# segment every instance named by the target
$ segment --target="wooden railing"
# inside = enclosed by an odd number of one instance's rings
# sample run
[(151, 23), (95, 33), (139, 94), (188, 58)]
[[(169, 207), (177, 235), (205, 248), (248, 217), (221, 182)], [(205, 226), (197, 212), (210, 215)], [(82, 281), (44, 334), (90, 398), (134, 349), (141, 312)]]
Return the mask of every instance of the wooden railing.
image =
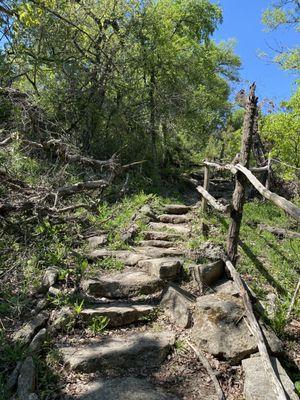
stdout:
[[(224, 257), (227, 269), (239, 290), (250, 326), (252, 332), (256, 339), (262, 362), (272, 384), (278, 400), (286, 400), (287, 398), (283, 387), (274, 370), (267, 348), (263, 333), (253, 311), (249, 294), (245, 283), (235, 268), (239, 238), (240, 229), (243, 215), (243, 209), (246, 198), (246, 189), (249, 183), (265, 198), (273, 203), (300, 223), (300, 208), (295, 205), (286, 199), (269, 190), (271, 163), (270, 156), (266, 165), (260, 166), (251, 169), (249, 168), (252, 143), (253, 136), (259, 137), (257, 130), (256, 132), (258, 115), (257, 108), (257, 98), (255, 95), (255, 83), (250, 88), (249, 96), (247, 100), (243, 128), (241, 150), (234, 163), (223, 165), (205, 160), (204, 162), (204, 181), (203, 186), (197, 185), (197, 191), (202, 195), (202, 201), (201, 208), (203, 217), (208, 204), (218, 211), (224, 213), (230, 214), (231, 222), (229, 228), (227, 239), (227, 251)], [(222, 204), (209, 193), (209, 184), (210, 168), (219, 171), (230, 171), (235, 177), (235, 187), (232, 198), (232, 203), (226, 206)], [(268, 175), (265, 186), (254, 176), (253, 172), (260, 172), (263, 171), (268, 171)], [(202, 219), (202, 231), (204, 232), (204, 222)], [(194, 180), (190, 181), (197, 184)]]

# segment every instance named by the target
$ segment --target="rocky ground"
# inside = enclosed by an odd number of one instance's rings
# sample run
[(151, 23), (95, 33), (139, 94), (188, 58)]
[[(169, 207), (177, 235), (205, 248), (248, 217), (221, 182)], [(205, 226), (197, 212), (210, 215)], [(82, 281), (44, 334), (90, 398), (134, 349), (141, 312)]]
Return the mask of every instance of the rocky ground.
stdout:
[[(234, 283), (225, 276), (224, 264), (217, 249), (205, 243), (197, 254), (192, 255), (185, 244), (193, 230), (194, 207), (182, 205), (166, 205), (162, 215), (155, 216), (148, 205), (141, 212), (148, 217), (148, 224), (142, 239), (128, 250), (113, 250), (106, 248), (106, 237), (104, 233), (89, 237), (87, 255), (92, 265), (80, 283), (77, 314), (74, 322), (74, 310), (64, 307), (50, 315), (46, 308), (46, 303), (41, 300), (32, 320), (16, 332), (14, 340), (29, 344), (32, 354), (28, 356), (23, 364), (19, 364), (11, 379), (11, 387), (16, 387), (19, 399), (24, 400), (40, 398), (35, 394), (34, 367), (34, 357), (51, 333), (51, 352), (56, 355), (55, 365), (60, 377), (57, 394), (52, 398), (68, 400), (188, 400), (197, 399), (214, 400), (220, 399), (220, 388), (226, 398), (252, 400), (277, 399), (262, 366), (255, 339), (249, 328), (242, 301)], [(279, 361), (284, 354), (283, 345), (271, 329), (260, 322), (282, 382), (291, 400), (299, 398), (294, 391), (294, 386)], [(40, 290), (51, 294), (59, 290), (56, 284), (57, 270), (48, 268)], [(121, 270), (108, 272), (92, 267), (96, 263), (107, 258), (121, 261), (126, 266)], [(134, 224), (126, 232), (128, 241), (135, 234)], [(72, 330), (65, 329), (71, 322), (74, 326)], [(201, 361), (204, 356), (210, 367)], [(221, 387), (215, 384), (215, 377)]]

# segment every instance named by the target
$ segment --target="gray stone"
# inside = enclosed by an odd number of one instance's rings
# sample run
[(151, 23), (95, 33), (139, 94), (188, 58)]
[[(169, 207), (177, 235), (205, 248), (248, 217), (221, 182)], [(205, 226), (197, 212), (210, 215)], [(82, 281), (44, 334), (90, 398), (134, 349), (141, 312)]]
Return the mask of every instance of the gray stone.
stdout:
[(54, 285), (57, 279), (58, 275), (58, 269), (55, 267), (48, 267), (44, 272), (42, 279), (41, 285), (38, 291), (40, 293), (46, 293), (50, 287)]
[(181, 256), (185, 254), (185, 250), (171, 247), (172, 248), (166, 248), (146, 247), (139, 247), (141, 248), (137, 248), (137, 250), (142, 256), (141, 255), (141, 260), (149, 258), (153, 258), (172, 257)]
[(194, 264), (189, 267), (191, 270), (196, 268), (198, 270), (201, 281), (204, 286), (208, 286), (213, 284), (214, 283), (223, 276), (224, 272), (224, 262), (221, 260), (217, 260), (206, 264), (198, 265), (200, 264)]
[[(252, 357), (242, 361), (242, 366), (245, 373), (244, 390), (244, 395), (246, 400), (277, 400), (278, 398), (274, 391), (272, 384), (268, 375), (263, 367), (260, 355), (256, 357)], [(290, 400), (298, 400), (299, 398), (294, 390), (294, 385), (277, 359), (272, 357), (271, 360), (275, 371), (285, 390), (288, 395)]]
[(74, 316), (73, 310), (69, 307), (68, 306), (64, 306), (59, 310), (55, 310), (52, 312), (50, 329), (51, 333), (62, 330), (66, 329), (69, 323), (73, 320)]
[[(213, 355), (228, 360), (232, 363), (237, 363), (244, 358), (257, 351), (257, 347), (256, 340), (251, 333), (248, 327), (249, 324), (245, 322), (245, 314), (243, 305), (241, 299), (224, 294), (200, 296), (197, 301), (194, 314), (194, 324), (192, 330), (192, 336), (198, 346)], [(273, 353), (278, 353), (282, 352), (282, 348), (281, 343), (273, 332), (262, 327), (269, 345)]]
[(226, 294), (237, 297), (239, 296), (239, 291), (236, 286), (236, 284), (231, 280), (227, 280), (226, 278), (216, 282), (216, 284), (212, 287), (212, 291), (218, 294)]
[(153, 306), (145, 304), (136, 304), (109, 303), (111, 304), (99, 305), (95, 304), (87, 308), (84, 308), (80, 314), (80, 319), (86, 323), (91, 321), (94, 317), (103, 316), (107, 317), (109, 320), (108, 327), (117, 327), (127, 325), (138, 321), (150, 315), (155, 309)]
[(171, 241), (180, 239), (180, 235), (175, 233), (164, 232), (156, 231), (148, 231), (144, 233), (144, 238), (147, 240), (154, 240)]
[(43, 328), (35, 335), (31, 342), (29, 346), (29, 351), (32, 353), (39, 353), (41, 350), (45, 340), (47, 336), (47, 329), (45, 328)]
[(46, 308), (48, 306), (49, 302), (47, 298), (43, 298), (39, 300), (34, 310), (33, 309), (33, 314), (36, 314), (40, 312)]
[(137, 224), (133, 224), (125, 230), (121, 235), (121, 240), (126, 243), (130, 243), (134, 239), (138, 232), (138, 226)]
[(108, 257), (116, 258), (117, 259), (123, 262), (125, 265), (132, 266), (136, 265), (142, 258), (143, 260), (143, 255), (137, 253), (124, 250), (116, 250), (116, 251), (104, 249), (98, 249), (100, 250), (95, 250), (90, 253), (89, 256), (92, 259), (104, 259)]
[(189, 218), (185, 215), (182, 215), (164, 214), (157, 217), (160, 222), (174, 224), (182, 224), (187, 223), (189, 222)]
[(36, 383), (36, 372), (34, 363), (33, 358), (30, 356), (25, 359), (25, 360), (22, 364), (18, 380), (18, 385), (17, 392), (19, 400), (29, 400), (29, 396), (35, 391)]
[(184, 205), (178, 204), (168, 204), (170, 205), (165, 205), (164, 209), (166, 214), (173, 214), (180, 215), (187, 214), (190, 210), (191, 212), (192, 207)]
[(171, 318), (174, 323), (184, 328), (190, 327), (192, 322), (192, 309), (196, 300), (195, 296), (186, 291), (174, 284), (170, 284), (169, 286), (163, 295), (160, 305), (165, 309), (166, 309), (167, 313)]
[(174, 246), (174, 245), (172, 242), (163, 240), (144, 240), (139, 243), (141, 246), (150, 247), (168, 248)]
[(97, 279), (88, 279), (82, 281), (82, 289), (89, 294), (97, 297), (118, 298), (126, 298), (133, 295), (151, 294), (159, 290), (164, 286), (164, 282), (156, 277), (150, 276), (144, 272), (140, 271), (127, 272), (119, 273), (101, 277)]
[(39, 400), (39, 398), (37, 394), (33, 393), (29, 395), (28, 400)]
[(175, 232), (183, 235), (191, 233), (190, 232), (190, 228), (188, 225), (182, 224), (174, 224), (158, 222), (151, 222), (149, 225), (150, 228), (155, 230), (159, 230), (165, 232)]
[(12, 391), (16, 388), (18, 380), (19, 373), (22, 365), (22, 362), (20, 361), (18, 361), (16, 365), (16, 366), (13, 371), (9, 376), (6, 383), (7, 385), (7, 389), (11, 391)]
[(87, 240), (88, 242), (88, 246), (90, 250), (94, 250), (108, 243), (108, 234), (101, 234), (101, 235), (89, 237)]
[(85, 346), (79, 347), (62, 347), (60, 350), (64, 363), (68, 365), (71, 370), (88, 373), (104, 370), (116, 371), (120, 370), (124, 371), (133, 368), (155, 367), (160, 365), (166, 357), (175, 341), (175, 335), (170, 332), (160, 332), (158, 333), (134, 334), (123, 336), (109, 336)]
[(86, 400), (158, 400), (177, 400), (177, 398), (171, 395), (164, 393), (161, 389), (154, 386), (146, 380), (133, 377), (127, 377), (123, 378), (118, 378), (106, 380), (99, 380), (85, 384), (78, 398), (76, 395), (75, 399)]
[(164, 258), (158, 258), (156, 259), (152, 259), (144, 260), (140, 261), (138, 265), (142, 268), (146, 270), (148, 273), (161, 279), (168, 280), (177, 279), (182, 273), (182, 262), (180, 259)]
[(49, 317), (49, 313), (45, 311), (42, 311), (42, 312), (35, 316), (31, 321), (26, 324), (16, 332), (13, 336), (13, 341), (17, 342), (17, 341), (21, 342), (25, 344), (29, 344), (29, 343), (35, 334), (39, 329), (45, 325)]

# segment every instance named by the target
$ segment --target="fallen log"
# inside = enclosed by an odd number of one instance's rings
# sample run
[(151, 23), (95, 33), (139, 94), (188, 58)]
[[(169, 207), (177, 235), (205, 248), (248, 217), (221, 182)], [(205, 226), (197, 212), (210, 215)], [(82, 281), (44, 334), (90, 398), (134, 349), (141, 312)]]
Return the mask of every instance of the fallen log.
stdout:
[(223, 213), (230, 213), (231, 207), (231, 205), (226, 205), (226, 206), (222, 204), (216, 199), (206, 190), (201, 186), (197, 186), (197, 191), (201, 194), (203, 198), (205, 198), (208, 203), (215, 209)]
[(283, 387), (274, 369), (266, 346), (265, 339), (260, 326), (254, 314), (249, 296), (247, 291), (239, 274), (232, 263), (228, 258), (225, 262), (226, 266), (230, 273), (238, 289), (245, 308), (246, 315), (252, 332), (255, 337), (257, 341), (258, 349), (261, 356), (262, 363), (271, 382), (278, 400), (288, 400)]
[(272, 227), (264, 224), (258, 224), (258, 227), (260, 231), (267, 231), (280, 238), (300, 238), (300, 234), (299, 232), (295, 232), (281, 228)]

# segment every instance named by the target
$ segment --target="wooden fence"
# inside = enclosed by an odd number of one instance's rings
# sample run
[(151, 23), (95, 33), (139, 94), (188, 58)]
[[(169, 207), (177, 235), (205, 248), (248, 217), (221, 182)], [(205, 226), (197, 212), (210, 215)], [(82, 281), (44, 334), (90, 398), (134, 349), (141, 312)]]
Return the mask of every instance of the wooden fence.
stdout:
[[(271, 167), (270, 157), (265, 165), (249, 169), (251, 151), (253, 142), (253, 137), (259, 137), (257, 130), (258, 125), (257, 120), (258, 116), (257, 105), (258, 98), (255, 95), (255, 83), (250, 88), (249, 96), (247, 100), (243, 128), (241, 150), (234, 163), (223, 165), (205, 160), (204, 163), (204, 181), (203, 186), (197, 186), (198, 191), (202, 197), (201, 208), (203, 215), (208, 204), (218, 211), (224, 213), (230, 214), (231, 222), (229, 228), (227, 239), (227, 252), (225, 256), (225, 261), (227, 269), (238, 288), (243, 301), (246, 313), (252, 333), (256, 339), (263, 366), (272, 384), (278, 400), (288, 400), (285, 391), (273, 367), (267, 348), (263, 333), (253, 311), (249, 294), (246, 285), (235, 268), (239, 238), (240, 229), (243, 215), (243, 209), (246, 198), (246, 188), (250, 184), (265, 198), (273, 203), (300, 223), (300, 208), (295, 205), (286, 199), (270, 191), (269, 187)], [(221, 203), (209, 193), (209, 182), (210, 168), (219, 171), (230, 171), (235, 177), (235, 187), (232, 198), (232, 203), (225, 206)], [(253, 172), (260, 172), (263, 171), (268, 171), (268, 176), (264, 185), (254, 176)], [(202, 219), (202, 230), (204, 234), (204, 223)]]

